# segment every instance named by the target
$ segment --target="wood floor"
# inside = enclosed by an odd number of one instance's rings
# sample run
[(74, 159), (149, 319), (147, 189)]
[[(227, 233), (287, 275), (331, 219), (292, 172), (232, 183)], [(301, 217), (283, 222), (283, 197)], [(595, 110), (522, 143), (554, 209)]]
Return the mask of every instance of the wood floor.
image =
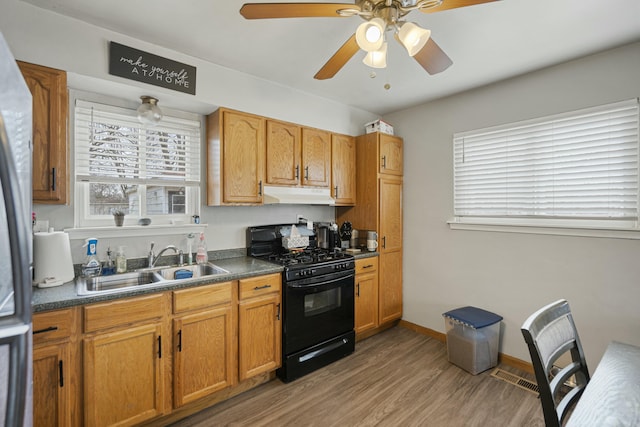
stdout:
[[(474, 376), (447, 361), (446, 346), (441, 342), (401, 327), (396, 327), (358, 343), (354, 354), (288, 384), (276, 379), (176, 423), (174, 427), (247, 426), (425, 426), (540, 427), (544, 426), (542, 411), (537, 395), (490, 376), (490, 371)], [(505, 370), (530, 378), (527, 374), (502, 366)]]

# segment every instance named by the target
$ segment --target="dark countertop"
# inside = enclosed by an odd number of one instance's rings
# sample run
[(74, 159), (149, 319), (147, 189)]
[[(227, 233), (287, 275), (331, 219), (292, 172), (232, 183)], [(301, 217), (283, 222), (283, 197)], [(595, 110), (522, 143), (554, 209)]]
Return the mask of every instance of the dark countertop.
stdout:
[[(173, 280), (144, 286), (145, 287), (123, 289), (112, 293), (107, 293), (92, 295), (77, 295), (75, 280), (57, 287), (47, 288), (33, 288), (32, 307), (34, 313), (105, 301), (166, 291), (186, 288), (269, 274), (283, 272), (283, 267), (273, 263), (246, 256), (209, 260), (214, 264), (230, 272), (229, 274), (222, 274), (194, 279)], [(364, 251), (353, 255), (357, 259), (379, 256), (377, 252)]]
[(268, 274), (283, 272), (283, 266), (253, 258), (244, 256), (233, 258), (211, 260), (212, 263), (230, 272), (229, 274), (222, 274), (194, 279), (172, 280), (138, 288), (128, 288), (118, 292), (90, 295), (77, 295), (75, 281), (66, 283), (58, 287), (46, 288), (33, 288), (32, 306), (34, 313), (80, 305), (106, 301), (153, 293), (186, 288)]

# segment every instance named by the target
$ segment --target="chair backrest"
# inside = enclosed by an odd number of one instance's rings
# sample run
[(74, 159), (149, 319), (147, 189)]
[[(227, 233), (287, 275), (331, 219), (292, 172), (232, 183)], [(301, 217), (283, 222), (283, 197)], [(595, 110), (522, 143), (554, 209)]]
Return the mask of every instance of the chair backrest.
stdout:
[[(583, 351), (567, 300), (562, 299), (543, 307), (531, 315), (522, 325), (521, 330), (529, 349), (539, 390), (546, 427), (560, 427), (567, 414), (580, 397), (590, 378)], [(571, 363), (558, 371), (554, 364), (558, 359), (569, 351), (571, 358)], [(573, 375), (575, 379), (575, 385), (567, 392), (569, 388), (565, 384)]]

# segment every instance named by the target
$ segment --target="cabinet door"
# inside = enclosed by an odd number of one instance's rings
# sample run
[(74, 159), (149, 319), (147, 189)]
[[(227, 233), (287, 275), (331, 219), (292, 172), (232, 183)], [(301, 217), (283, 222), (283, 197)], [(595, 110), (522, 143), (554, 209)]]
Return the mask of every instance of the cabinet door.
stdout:
[(378, 326), (378, 278), (377, 271), (373, 273), (356, 275), (355, 280), (355, 332), (360, 333)]
[(42, 66), (18, 61), (19, 66), (32, 95), (33, 103), (33, 166), (32, 171), (33, 201), (39, 203), (64, 204), (68, 203), (67, 135), (67, 117), (68, 113), (66, 72)]
[(336, 205), (341, 206), (356, 205), (356, 145), (355, 138), (349, 136), (332, 134), (332, 192)]
[(308, 128), (302, 128), (302, 184), (306, 186), (323, 187), (329, 187), (331, 176), (331, 135), (329, 132)]
[(165, 353), (162, 342), (162, 327), (160, 323), (154, 323), (96, 335), (84, 338), (84, 391), (85, 425), (90, 426), (134, 425), (163, 414), (165, 371), (164, 367)]
[(235, 380), (235, 372), (234, 331), (231, 306), (226, 306), (189, 315), (174, 319), (174, 404), (176, 408), (234, 384)]
[(402, 182), (401, 178), (395, 178), (380, 178), (380, 195), (379, 206), (380, 216), (379, 243), (378, 250), (382, 253), (400, 251), (402, 250)]
[(403, 175), (403, 142), (401, 138), (385, 134), (379, 133), (380, 161), (380, 167), (379, 171), (381, 174), (398, 175)]
[(397, 251), (380, 255), (379, 274), (379, 322), (382, 324), (392, 320), (400, 319), (402, 316), (402, 256), (402, 251)]
[(34, 426), (39, 427), (59, 426), (64, 427), (71, 425), (71, 393), (70, 380), (72, 367), (70, 361), (70, 355), (69, 342), (34, 348), (33, 353), (33, 418)]
[(267, 121), (266, 152), (266, 183), (274, 185), (284, 185), (295, 186), (300, 184), (301, 152), (301, 131), (299, 126), (292, 124), (269, 120)]
[(265, 133), (265, 120), (261, 117), (229, 111), (224, 111), (223, 116), (223, 143), (222, 159), (223, 169), (223, 202), (231, 204), (236, 203), (250, 203), (255, 204), (262, 203), (262, 189), (264, 173)]
[(281, 312), (280, 293), (262, 297), (250, 298), (239, 302), (239, 377), (240, 381), (250, 378), (261, 373), (272, 371), (281, 366)]

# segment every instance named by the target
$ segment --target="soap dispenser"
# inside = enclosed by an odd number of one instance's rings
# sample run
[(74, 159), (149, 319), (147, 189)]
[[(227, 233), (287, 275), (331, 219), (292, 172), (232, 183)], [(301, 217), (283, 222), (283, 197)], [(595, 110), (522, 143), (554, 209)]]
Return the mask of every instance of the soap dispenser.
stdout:
[(204, 233), (205, 232), (201, 232), (199, 238), (196, 255), (196, 263), (199, 264), (203, 264), (208, 262), (208, 258), (207, 249)]
[(119, 246), (118, 249), (116, 257), (116, 272), (119, 273), (125, 273), (127, 270), (127, 262), (126, 257), (124, 251), (124, 246)]
[(97, 248), (98, 238), (88, 238), (83, 246), (83, 247), (87, 247), (86, 261), (82, 266), (82, 274), (87, 277), (100, 276), (102, 267), (97, 255)]

